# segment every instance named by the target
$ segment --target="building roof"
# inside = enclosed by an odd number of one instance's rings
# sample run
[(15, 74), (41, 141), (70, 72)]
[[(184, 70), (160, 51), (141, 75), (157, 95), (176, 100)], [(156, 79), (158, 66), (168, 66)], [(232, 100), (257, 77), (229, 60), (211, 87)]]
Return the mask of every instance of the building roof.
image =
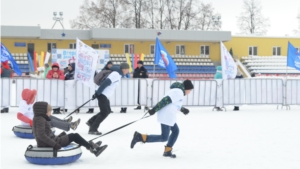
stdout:
[(162, 32), (158, 39), (165, 41), (169, 41), (202, 42), (212, 42), (227, 41), (231, 40), (231, 31), (204, 31), (182, 30), (166, 30), (144, 29), (123, 29), (101, 28), (93, 28), (89, 30), (73, 30), (51, 29), (42, 29), (38, 26), (1, 26), (1, 38), (23, 38), (25, 39), (30, 38), (41, 39), (72, 40), (78, 38), (82, 40), (122, 40), (145, 41), (154, 41), (157, 36), (157, 32)]

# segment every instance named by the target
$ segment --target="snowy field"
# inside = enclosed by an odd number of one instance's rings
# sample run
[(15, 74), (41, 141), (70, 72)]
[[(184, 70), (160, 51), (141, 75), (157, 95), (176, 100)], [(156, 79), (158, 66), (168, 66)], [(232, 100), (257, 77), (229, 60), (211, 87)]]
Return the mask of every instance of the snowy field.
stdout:
[[(11, 130), (13, 126), (20, 124), (16, 117), (17, 108), (11, 108), (9, 114), (1, 114), (1, 169), (20, 169), (57, 168), (62, 169), (66, 168), (71, 169), (139, 169), (230, 169), (300, 169), (300, 106), (294, 106), (288, 111), (284, 109), (277, 110), (275, 106), (241, 106), (239, 112), (232, 111), (233, 107), (227, 106), (228, 112), (214, 112), (210, 110), (213, 108), (188, 108), (192, 111), (186, 116), (182, 114), (178, 115), (178, 123), (180, 130), (179, 137), (174, 147), (174, 152), (178, 157), (175, 159), (167, 158), (162, 156), (165, 143), (157, 143), (137, 144), (134, 149), (130, 149), (130, 144), (134, 131), (150, 134), (160, 134), (160, 126), (156, 121), (156, 116), (148, 118), (101, 138), (104, 144), (108, 144), (108, 148), (97, 158), (83, 147), (82, 148), (83, 153), (80, 159), (74, 163), (60, 166), (41, 166), (28, 163), (24, 156), (25, 151), (28, 145), (35, 144), (35, 140), (23, 139), (16, 137)], [(142, 111), (134, 111), (132, 107), (128, 108), (128, 113), (124, 114), (119, 114), (120, 108), (113, 107), (113, 112), (100, 126), (100, 131), (104, 133), (124, 124), (139, 118), (143, 115)], [(92, 114), (85, 114), (86, 110), (81, 110), (82, 114), (74, 115), (74, 119), (81, 118), (81, 123), (76, 131), (82, 135), (85, 139), (91, 139), (95, 136), (87, 135), (88, 127), (85, 123)], [(57, 117), (63, 118), (66, 115), (57, 115)], [(57, 134), (61, 132), (57, 128)]]

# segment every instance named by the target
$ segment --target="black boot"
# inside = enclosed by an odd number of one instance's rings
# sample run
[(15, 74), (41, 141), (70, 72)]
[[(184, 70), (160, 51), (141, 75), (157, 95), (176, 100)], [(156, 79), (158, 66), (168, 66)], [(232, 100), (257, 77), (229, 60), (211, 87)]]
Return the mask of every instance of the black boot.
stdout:
[(9, 112), (9, 108), (3, 108), (1, 111), (1, 113), (8, 113)]
[(143, 133), (143, 135), (137, 132), (135, 132), (130, 146), (131, 148), (135, 148), (134, 147), (137, 142), (141, 142), (145, 143), (147, 139), (147, 135), (144, 135)]
[(96, 130), (97, 131), (89, 130), (88, 134), (95, 135), (102, 135), (102, 133)]
[(167, 157), (176, 158), (176, 155), (174, 154), (172, 154), (172, 147), (165, 146), (165, 150), (163, 154), (164, 157)]
[(87, 121), (86, 124), (90, 127), (93, 123), (97, 116), (98, 115), (95, 115)]
[(107, 147), (107, 145), (106, 145), (99, 147), (95, 149), (91, 148), (90, 147), (90, 152), (93, 153), (97, 158)]
[(140, 105), (135, 108), (133, 109), (136, 110), (141, 110), (141, 106)]
[(94, 109), (89, 109), (88, 112), (85, 113), (94, 113)]
[(235, 106), (233, 111), (239, 111), (239, 107), (237, 106)]
[(127, 108), (124, 108), (124, 113), (128, 112), (127, 111)]

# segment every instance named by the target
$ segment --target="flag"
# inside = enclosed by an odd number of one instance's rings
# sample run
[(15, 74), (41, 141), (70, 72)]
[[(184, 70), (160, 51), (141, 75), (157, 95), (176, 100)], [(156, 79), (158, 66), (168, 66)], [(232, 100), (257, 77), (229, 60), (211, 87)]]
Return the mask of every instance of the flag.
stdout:
[(237, 73), (237, 65), (231, 55), (226, 48), (222, 42), (220, 42), (221, 51), (221, 55), (222, 71), (222, 79), (226, 80), (227, 79), (234, 79), (236, 77)]
[(140, 55), (140, 60), (143, 61), (144, 61), (144, 56), (145, 56), (142, 52)]
[(28, 58), (31, 70), (31, 72), (34, 72), (34, 65), (32, 59), (32, 58), (29, 52), (28, 53)]
[(287, 66), (294, 68), (298, 70), (300, 70), (300, 52), (289, 42), (288, 43), (287, 61)]
[(127, 53), (125, 53), (126, 59), (129, 66), (130, 71), (131, 73), (133, 69), (132, 68), (131, 60), (130, 59), (130, 55)]
[(12, 67), (14, 71), (17, 75), (21, 76), (22, 74), (21, 70), (20, 70), (18, 65), (15, 61), (13, 57), (7, 48), (1, 43), (1, 62), (10, 61)]
[(49, 62), (50, 54), (51, 53), (47, 52), (45, 58), (44, 62), (45, 64)]
[(44, 52), (42, 50), (39, 62), (39, 66), (42, 67), (44, 66), (44, 62), (45, 56)]
[(138, 67), (136, 66), (139, 64), (137, 64), (139, 60), (139, 55), (138, 54), (134, 54), (134, 69)]
[(175, 70), (177, 70), (177, 67), (175, 63), (171, 57), (161, 43), (158, 38), (156, 38), (155, 55), (154, 63), (163, 68), (165, 68), (168, 73), (170, 78), (177, 78), (176, 73), (175, 75)]

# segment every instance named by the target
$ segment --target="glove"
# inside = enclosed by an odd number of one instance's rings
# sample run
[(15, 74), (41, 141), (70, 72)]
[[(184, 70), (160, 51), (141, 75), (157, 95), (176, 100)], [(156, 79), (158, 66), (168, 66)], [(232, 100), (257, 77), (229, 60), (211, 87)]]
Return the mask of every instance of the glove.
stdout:
[(92, 96), (92, 100), (95, 100), (97, 98), (97, 94), (96, 93)]
[(149, 110), (148, 109), (148, 113), (151, 115), (154, 115), (155, 114), (155, 110), (153, 109)]
[(57, 136), (59, 137), (61, 137), (67, 134), (63, 131), (64, 132), (62, 132)]
[(61, 149), (61, 145), (60, 145), (57, 143), (56, 143), (53, 148), (56, 150), (57, 150)]
[(189, 112), (189, 110), (183, 107), (182, 108), (181, 112), (183, 112), (186, 116)]

